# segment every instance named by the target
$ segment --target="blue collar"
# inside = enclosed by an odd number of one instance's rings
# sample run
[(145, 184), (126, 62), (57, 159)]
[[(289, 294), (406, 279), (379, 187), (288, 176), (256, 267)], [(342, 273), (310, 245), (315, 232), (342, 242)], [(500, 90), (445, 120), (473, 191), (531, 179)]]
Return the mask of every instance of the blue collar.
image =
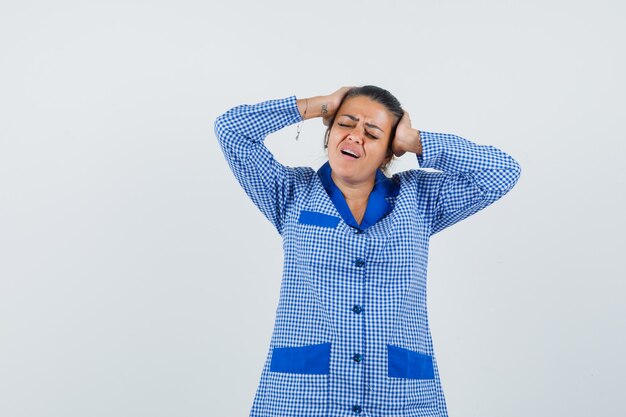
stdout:
[(366, 210), (360, 226), (357, 222), (352, 214), (342, 193), (332, 180), (331, 173), (332, 171), (329, 162), (326, 162), (317, 172), (324, 187), (332, 202), (346, 224), (359, 230), (363, 230), (373, 225), (392, 210), (393, 206), (387, 199), (395, 198), (398, 194), (399, 190), (399, 184), (388, 178), (379, 170), (377, 170), (375, 184), (369, 196)]

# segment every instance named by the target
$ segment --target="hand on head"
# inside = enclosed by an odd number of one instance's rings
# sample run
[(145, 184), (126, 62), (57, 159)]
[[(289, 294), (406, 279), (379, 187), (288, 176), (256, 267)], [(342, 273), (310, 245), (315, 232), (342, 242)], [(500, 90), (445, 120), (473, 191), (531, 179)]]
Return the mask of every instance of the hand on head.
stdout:
[(331, 94), (326, 96), (326, 112), (322, 116), (324, 125), (328, 127), (333, 119), (335, 114), (339, 108), (345, 95), (352, 87), (342, 87), (337, 90)]
[(404, 111), (404, 115), (400, 120), (396, 128), (395, 136), (392, 143), (392, 150), (395, 156), (398, 157), (402, 156), (404, 153), (409, 152), (421, 154), (421, 143), (418, 130), (413, 128), (411, 122), (410, 117), (408, 112)]
[(401, 105), (393, 95), (387, 91), (374, 86), (364, 86), (362, 87), (341, 87), (334, 92), (328, 95), (311, 97), (298, 100), (298, 106), (302, 116), (306, 119), (321, 117), (325, 126), (329, 127), (334, 119), (337, 112), (342, 104), (347, 93), (351, 90), (356, 88), (358, 91), (353, 96), (363, 96), (371, 98), (383, 105), (388, 109), (395, 118), (402, 114), (398, 123), (392, 145), (392, 151), (394, 155), (400, 156), (407, 152), (411, 152), (421, 154), (421, 142), (418, 130), (412, 128), (410, 118), (407, 112), (402, 110)]

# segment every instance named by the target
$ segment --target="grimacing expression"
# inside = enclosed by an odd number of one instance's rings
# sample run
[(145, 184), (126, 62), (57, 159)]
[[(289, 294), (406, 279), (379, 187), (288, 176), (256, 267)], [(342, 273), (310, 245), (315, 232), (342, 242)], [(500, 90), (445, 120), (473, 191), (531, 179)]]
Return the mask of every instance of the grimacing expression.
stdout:
[(344, 182), (355, 184), (374, 180), (377, 170), (390, 156), (388, 150), (390, 136), (396, 117), (383, 105), (365, 96), (355, 96), (345, 100), (336, 113), (328, 138), (328, 158), (331, 166), (333, 178), (337, 177)]

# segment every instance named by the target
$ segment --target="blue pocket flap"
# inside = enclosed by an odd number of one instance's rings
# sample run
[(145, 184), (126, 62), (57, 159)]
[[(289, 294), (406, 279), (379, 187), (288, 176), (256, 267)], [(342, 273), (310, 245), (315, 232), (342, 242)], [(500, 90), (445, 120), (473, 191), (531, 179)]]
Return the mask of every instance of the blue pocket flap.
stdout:
[(302, 210), (298, 220), (300, 223), (325, 227), (334, 228), (339, 224), (340, 218), (322, 213), (321, 212), (307, 211)]
[(388, 344), (388, 376), (392, 377), (412, 379), (434, 379), (434, 371), (432, 357), (428, 355)]
[(329, 374), (330, 352), (330, 343), (319, 344), (297, 347), (293, 347), (273, 348), (270, 367), (270, 371), (277, 372), (308, 374)]

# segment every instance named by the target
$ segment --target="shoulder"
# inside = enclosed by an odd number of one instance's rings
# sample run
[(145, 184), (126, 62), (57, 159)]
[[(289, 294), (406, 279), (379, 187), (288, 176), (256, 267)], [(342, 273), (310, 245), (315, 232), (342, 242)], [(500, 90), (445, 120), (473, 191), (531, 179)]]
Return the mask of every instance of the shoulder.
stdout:
[(307, 166), (293, 167), (286, 166), (285, 168), (288, 173), (291, 177), (299, 182), (305, 183), (309, 183), (317, 177), (316, 171), (312, 168)]
[(402, 186), (408, 187), (427, 188), (438, 185), (445, 178), (446, 174), (440, 171), (423, 169), (409, 169), (411, 170), (402, 171), (393, 175), (392, 180), (398, 182)]
[(412, 169), (396, 173), (393, 177), (400, 185), (400, 199), (403, 203), (413, 207), (427, 219), (431, 219), (434, 214), (442, 184), (447, 174), (440, 171), (417, 169)]
[(419, 169), (413, 169), (400, 172), (394, 175), (395, 180), (399, 182), (400, 188), (400, 193), (428, 212), (428, 207), (433, 206), (438, 199), (442, 186), (448, 175), (442, 171)]

